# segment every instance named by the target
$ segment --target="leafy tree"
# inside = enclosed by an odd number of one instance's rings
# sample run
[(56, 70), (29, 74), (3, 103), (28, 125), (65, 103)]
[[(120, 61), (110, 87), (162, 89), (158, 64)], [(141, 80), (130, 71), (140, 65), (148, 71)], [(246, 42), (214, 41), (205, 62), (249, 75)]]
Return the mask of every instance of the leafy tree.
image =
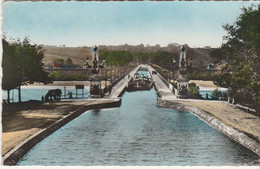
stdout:
[(155, 51), (157, 52), (153, 52), (151, 55), (151, 58), (153, 63), (158, 63), (156, 64), (160, 63), (162, 64), (165, 63), (171, 63), (172, 65), (172, 61), (173, 57), (172, 53), (164, 51)]
[(255, 6), (250, 6), (252, 7), (242, 9), (242, 12), (235, 23), (231, 25), (229, 24), (224, 25), (223, 27), (227, 32), (227, 36), (224, 37), (224, 42), (220, 49), (219, 54), (221, 54), (221, 58), (227, 62), (226, 66), (223, 70), (218, 81), (219, 85), (227, 87), (232, 87), (236, 86), (241, 88), (245, 88), (251, 90), (254, 94), (255, 101), (256, 107), (260, 107), (260, 43), (260, 5), (257, 9)]
[(201, 96), (199, 92), (199, 86), (198, 86), (194, 83), (189, 83), (188, 86), (188, 91), (189, 95), (193, 96), (197, 97), (195, 96), (200, 97)]
[(150, 53), (136, 52), (133, 53), (134, 59), (134, 60), (142, 63), (148, 63), (150, 60)]
[(21, 102), (21, 93), (20, 86), (23, 85), (31, 84), (35, 82), (41, 82), (46, 84), (51, 82), (49, 78), (47, 73), (43, 71), (43, 65), (42, 60), (44, 56), (43, 52), (42, 47), (35, 45), (31, 45), (28, 39), (26, 37), (23, 42), (18, 41), (11, 43), (8, 42), (4, 39), (2, 39), (3, 45), (3, 83), (2, 85), (4, 90), (10, 91), (12, 89), (18, 88), (19, 92), (18, 97), (19, 102)]
[(115, 65), (117, 66), (122, 65), (120, 66), (128, 64), (133, 61), (133, 55), (128, 51), (114, 51), (116, 50), (112, 51), (102, 50), (101, 52), (100, 50), (99, 56), (101, 60), (104, 60), (105, 58), (106, 65)]
[(53, 61), (55, 64), (63, 64), (65, 62), (64, 59), (60, 58), (54, 58)]
[(213, 99), (217, 99), (222, 96), (222, 92), (217, 89), (216, 89), (212, 91), (211, 94), (211, 95)]
[(44, 57), (44, 52), (41, 46), (33, 45), (31, 45), (29, 41), (26, 38), (22, 43), (17, 45), (17, 49), (18, 49), (17, 53), (18, 61), (18, 65), (19, 69), (22, 74), (22, 81), (21, 85), (33, 84), (33, 83), (37, 82), (46, 84), (51, 82), (49, 78), (48, 77), (48, 73), (43, 70), (43, 65), (42, 60)]
[(168, 52), (164, 51), (156, 51), (152, 53), (144, 52), (133, 52), (117, 50), (110, 51), (106, 50), (102, 50), (99, 52), (99, 56), (101, 60), (105, 59), (107, 65), (116, 65), (116, 66), (129, 64), (131, 62), (135, 61), (141, 63), (146, 63), (151, 62), (162, 65), (168, 65), (168, 64), (172, 65), (172, 63), (173, 53)]
[(216, 63), (222, 60), (223, 59), (222, 55), (223, 56), (221, 49), (218, 48), (209, 52), (211, 53), (209, 55), (214, 58), (217, 60), (213, 63)]
[(7, 90), (7, 102), (10, 103), (10, 90), (15, 89), (20, 83), (20, 78), (18, 68), (16, 64), (16, 60), (17, 60), (15, 52), (15, 46), (9, 43), (4, 39), (2, 39), (3, 51), (3, 59), (2, 63), (3, 73), (2, 84), (2, 88), (3, 90)]
[(66, 60), (66, 64), (72, 64), (73, 63), (71, 58), (67, 58)]

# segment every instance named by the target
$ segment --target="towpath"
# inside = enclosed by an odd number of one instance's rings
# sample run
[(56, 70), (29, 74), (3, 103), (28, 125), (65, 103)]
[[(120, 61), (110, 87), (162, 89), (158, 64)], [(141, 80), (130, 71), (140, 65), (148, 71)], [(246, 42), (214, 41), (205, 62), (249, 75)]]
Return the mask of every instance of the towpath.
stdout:
[[(260, 117), (253, 113), (249, 113), (245, 111), (242, 110), (235, 105), (230, 104), (225, 101), (213, 101), (209, 100), (189, 99), (177, 99), (176, 96), (169, 87), (170, 86), (165, 84), (166, 79), (163, 79), (160, 74), (157, 73), (152, 75), (156, 88), (157, 92), (161, 95), (160, 99), (169, 103), (179, 103), (185, 105), (197, 107), (202, 110), (206, 112), (210, 115), (216, 118), (225, 124), (245, 134), (259, 143), (260, 143)], [(150, 66), (148, 66), (148, 68), (149, 72), (156, 71)]]
[(23, 110), (8, 114), (2, 114), (2, 157), (6, 154), (11, 150), (20, 144), (28, 138), (32, 136), (38, 132), (47, 128), (59, 120), (73, 113), (78, 109), (85, 106), (94, 105), (99, 105), (107, 103), (112, 103), (116, 101), (116, 99), (103, 99), (97, 100), (91, 99), (93, 100), (75, 101), (71, 102), (67, 101), (48, 103), (36, 106), (29, 110)]
[[(155, 88), (156, 86), (157, 91), (161, 97), (162, 99), (173, 100), (171, 99), (176, 99), (176, 96), (169, 87), (169, 86), (164, 83), (162, 79), (164, 78), (159, 74), (160, 73), (154, 74), (151, 72), (156, 70), (150, 66), (148, 66), (148, 70), (151, 75), (152, 78), (154, 82)], [(165, 78), (164, 80), (166, 80)]]
[(113, 87), (110, 95), (109, 96), (105, 96), (105, 98), (110, 98), (114, 99), (119, 97), (119, 96), (122, 92), (130, 80), (132, 78), (128, 78), (131, 77), (137, 72), (140, 67), (141, 66), (137, 66), (136, 68), (129, 73), (130, 76), (127, 75), (115, 85)]

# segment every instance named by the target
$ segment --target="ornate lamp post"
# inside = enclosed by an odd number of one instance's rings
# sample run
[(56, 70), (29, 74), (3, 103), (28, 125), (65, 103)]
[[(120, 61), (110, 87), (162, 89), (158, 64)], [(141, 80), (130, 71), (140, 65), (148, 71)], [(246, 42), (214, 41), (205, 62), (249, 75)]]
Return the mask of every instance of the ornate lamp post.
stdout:
[(188, 78), (186, 77), (187, 69), (187, 64), (186, 51), (185, 46), (182, 46), (180, 50), (180, 55), (178, 69), (179, 67), (179, 75), (177, 79), (178, 84), (177, 85), (177, 90), (178, 92), (177, 91), (178, 96), (176, 97), (181, 98), (187, 98), (188, 92)]
[[(100, 72), (100, 68), (102, 68), (102, 65), (100, 63), (101, 61), (99, 59), (98, 52), (98, 48), (96, 45), (92, 50), (93, 57), (91, 69), (92, 75), (90, 79), (90, 97), (94, 98), (98, 98), (103, 97), (103, 92), (101, 88), (102, 84), (102, 80), (99, 78), (102, 77), (99, 73)], [(88, 59), (87, 60), (88, 62)]]
[(99, 72), (99, 63), (98, 52), (98, 48), (96, 45), (93, 49), (93, 63), (92, 70), (92, 74), (98, 74)]

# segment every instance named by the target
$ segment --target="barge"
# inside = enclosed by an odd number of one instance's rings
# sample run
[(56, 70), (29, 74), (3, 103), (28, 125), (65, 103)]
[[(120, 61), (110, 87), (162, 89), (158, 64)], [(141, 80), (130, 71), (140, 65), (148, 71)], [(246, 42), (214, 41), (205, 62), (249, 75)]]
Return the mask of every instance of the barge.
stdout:
[(133, 91), (146, 90), (150, 90), (153, 86), (153, 81), (150, 77), (144, 76), (142, 76), (136, 73), (135, 75), (134, 73), (134, 77), (131, 78), (127, 86), (126, 85), (126, 90), (129, 91)]

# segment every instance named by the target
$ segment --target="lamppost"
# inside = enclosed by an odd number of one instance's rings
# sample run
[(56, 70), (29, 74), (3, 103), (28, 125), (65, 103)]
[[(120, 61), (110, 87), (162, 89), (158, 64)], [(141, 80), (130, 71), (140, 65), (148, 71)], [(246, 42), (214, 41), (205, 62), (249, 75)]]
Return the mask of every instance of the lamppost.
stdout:
[(111, 82), (113, 82), (114, 78), (113, 80), (114, 69), (112, 67), (111, 72)]
[(186, 77), (187, 69), (187, 64), (186, 51), (185, 46), (182, 46), (180, 50), (180, 55), (178, 69), (179, 67), (179, 74), (177, 79), (178, 85), (177, 83), (178, 96), (176, 97), (181, 98), (186, 98), (188, 94), (188, 78)]
[(105, 87), (107, 87), (107, 70), (105, 70)]
[(107, 69), (104, 69), (105, 65), (105, 59), (103, 59), (102, 62), (102, 66), (105, 71), (105, 88), (107, 85)]

